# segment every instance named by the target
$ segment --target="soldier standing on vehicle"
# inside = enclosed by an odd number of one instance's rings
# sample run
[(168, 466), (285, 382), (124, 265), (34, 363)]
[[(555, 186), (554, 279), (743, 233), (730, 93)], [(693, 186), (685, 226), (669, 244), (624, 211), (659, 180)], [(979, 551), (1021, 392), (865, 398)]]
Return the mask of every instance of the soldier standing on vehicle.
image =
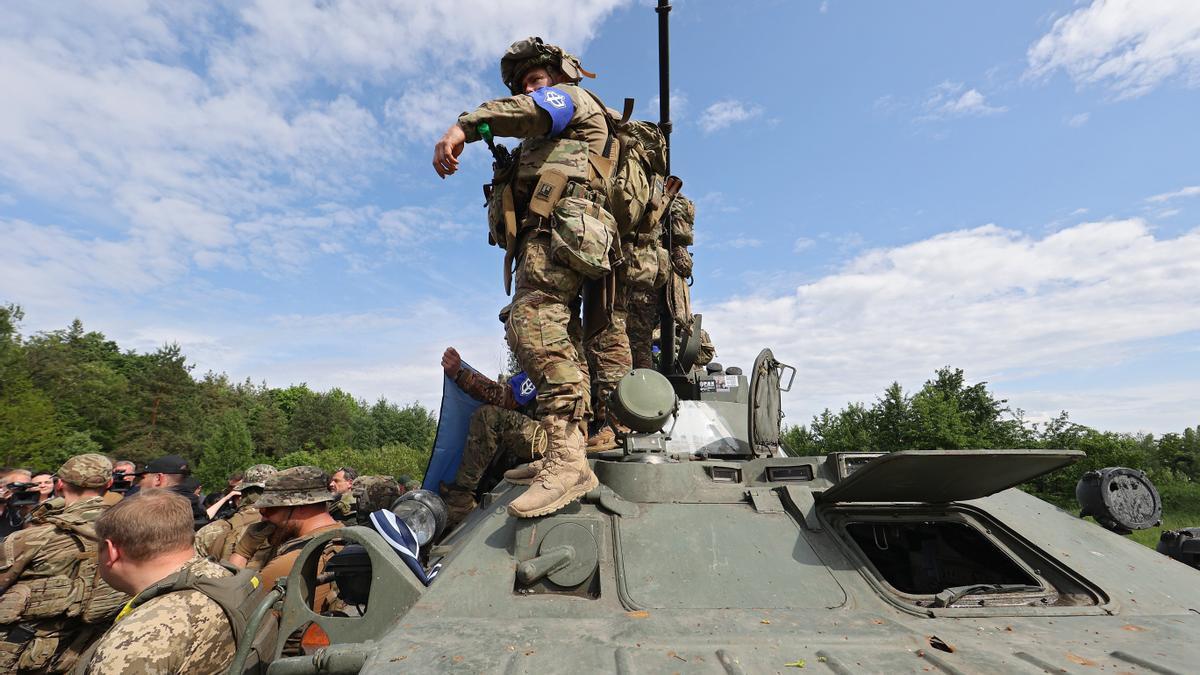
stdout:
[[(197, 532), (195, 540), (195, 548), (198, 554), (217, 561), (227, 560), (233, 553), (235, 546), (249, 527), (262, 520), (256, 502), (263, 493), (266, 479), (278, 471), (275, 467), (267, 464), (257, 464), (246, 470), (238, 489), (242, 493), (237, 511), (229, 517), (213, 521)], [(259, 563), (251, 566), (260, 568), (267, 563), (265, 556), (269, 555), (269, 547), (264, 545), (249, 558)]]
[(112, 465), (102, 454), (85, 454), (69, 458), (54, 476), (62, 496), (43, 503), (35, 510), (28, 528), (11, 534), (0, 548), (0, 672), (68, 672), (88, 643), (116, 613), (125, 598), (123, 594), (96, 580), (94, 521), (109, 508), (103, 502), (103, 494), (111, 483)]
[(488, 218), (494, 241), (504, 246), (516, 264), (516, 286), (508, 325), (515, 339), (514, 356), (535, 384), (548, 443), (533, 484), (509, 505), (509, 512), (516, 517), (534, 517), (557, 511), (599, 484), (587, 461), (584, 447), (588, 417), (589, 380), (579, 366), (580, 357), (569, 337), (568, 325), (586, 279), (601, 280), (610, 272), (610, 258), (616, 225), (605, 206), (619, 147), (609, 113), (600, 100), (577, 84), (586, 73), (576, 57), (535, 37), (511, 44), (501, 61), (501, 77), (514, 96), (485, 102), (472, 112), (461, 115), (434, 147), (434, 170), (443, 178), (456, 172), (465, 143), (485, 140), (484, 133), (524, 139), (515, 166), (492, 184), (498, 219)]
[[(96, 535), (100, 540), (100, 575), (115, 588), (134, 596), (119, 613), (113, 627), (99, 639), (77, 672), (98, 675), (134, 673), (221, 673), (232, 663), (236, 646), (232, 627), (223, 607), (204, 588), (234, 576), (228, 569), (195, 555), (191, 508), (185, 497), (163, 489), (145, 489), (117, 504), (96, 522)], [(244, 589), (247, 596), (253, 592), (253, 587)]]

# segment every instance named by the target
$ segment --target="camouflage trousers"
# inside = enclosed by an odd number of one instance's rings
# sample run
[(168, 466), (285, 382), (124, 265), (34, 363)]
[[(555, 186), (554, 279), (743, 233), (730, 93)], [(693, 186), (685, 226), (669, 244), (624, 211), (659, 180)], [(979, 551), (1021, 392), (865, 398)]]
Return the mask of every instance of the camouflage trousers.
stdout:
[(454, 482), (466, 491), (475, 492), (480, 482), (493, 464), (498, 462), (503, 464), (502, 469), (508, 469), (513, 461), (527, 462), (542, 454), (545, 450), (547, 436), (539, 423), (522, 412), (484, 403), (471, 415), (463, 456)]
[(618, 271), (616, 281), (616, 293), (612, 317), (607, 327), (585, 342), (585, 351), (592, 379), (592, 403), (594, 418), (600, 425), (608, 420), (608, 398), (621, 378), (633, 369), (626, 317), (628, 288), (623, 275)]
[(577, 422), (585, 421), (589, 416), (589, 377), (579, 350), (578, 337), (582, 332), (577, 314), (578, 300), (584, 279), (580, 274), (551, 260), (549, 250), (549, 236), (540, 233), (525, 237), (517, 261), (515, 293), (506, 327), (509, 344), (520, 367), (534, 382), (538, 392), (536, 402), (539, 415), (556, 415)]
[(625, 319), (631, 357), (632, 368), (653, 368), (652, 336), (659, 323), (658, 290), (636, 290), (630, 289), (626, 304)]

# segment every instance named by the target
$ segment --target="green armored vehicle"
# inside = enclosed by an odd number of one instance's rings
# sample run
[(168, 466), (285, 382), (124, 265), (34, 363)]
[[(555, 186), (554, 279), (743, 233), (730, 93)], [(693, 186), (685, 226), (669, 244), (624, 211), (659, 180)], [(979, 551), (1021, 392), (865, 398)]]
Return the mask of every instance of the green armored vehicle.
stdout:
[[(779, 397), (795, 373), (764, 349), (747, 377), (733, 368), (719, 372), (634, 371), (617, 388), (615, 407), (636, 431), (624, 439), (624, 447), (593, 460), (601, 487), (554, 515), (526, 520), (511, 518), (504, 507), (525, 488), (502, 482), (486, 496), (481, 508), (421, 555), (423, 571), (441, 567), (428, 586), (374, 530), (358, 526), (319, 537), (305, 549), (287, 583), (281, 635), (308, 631), (331, 643), (304, 656), (275, 660), (269, 673), (470, 672), (764, 673), (802, 668), (818, 672), (1194, 672), (1200, 657), (1200, 572), (1012, 487), (1080, 459), (1079, 452), (1033, 450), (925, 451), (790, 458), (779, 451)], [(364, 565), (337, 581), (356, 588), (362, 616), (321, 618), (306, 608), (319, 546), (333, 535), (362, 544)], [(1110, 520), (1154, 519), (1137, 482), (1114, 474), (1094, 501)], [(690, 347), (684, 341), (678, 361), (686, 362)]]

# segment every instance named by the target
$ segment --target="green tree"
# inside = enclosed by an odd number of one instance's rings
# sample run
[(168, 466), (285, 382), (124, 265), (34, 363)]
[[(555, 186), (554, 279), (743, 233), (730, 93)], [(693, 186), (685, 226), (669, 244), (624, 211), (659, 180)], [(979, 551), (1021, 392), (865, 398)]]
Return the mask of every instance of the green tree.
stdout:
[(254, 451), (249, 430), (240, 412), (229, 408), (221, 416), (216, 424), (215, 431), (205, 443), (195, 474), (208, 491), (223, 487), (229, 474), (246, 468), (255, 463)]

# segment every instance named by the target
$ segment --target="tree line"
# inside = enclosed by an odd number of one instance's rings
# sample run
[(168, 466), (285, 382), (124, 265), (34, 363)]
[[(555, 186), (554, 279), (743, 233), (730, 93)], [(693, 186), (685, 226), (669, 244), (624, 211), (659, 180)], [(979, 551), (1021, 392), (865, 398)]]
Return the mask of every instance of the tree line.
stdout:
[(24, 314), (18, 305), (0, 305), (0, 464), (52, 471), (72, 455), (93, 451), (141, 463), (166, 454), (178, 454), (191, 460), (202, 483), (210, 489), (222, 484), (228, 473), (262, 461), (282, 467), (313, 463), (328, 469), (351, 465), (361, 472), (420, 478), (433, 443), (437, 422), (432, 412), (417, 403), (400, 406), (381, 398), (371, 403), (336, 388), (320, 393), (303, 384), (281, 388), (231, 380), (224, 374), (208, 372), (197, 378), (177, 344), (167, 344), (148, 354), (123, 349), (99, 332), (87, 330), (77, 318), (65, 329), (22, 336), (19, 329)]
[(813, 417), (809, 424), (790, 427), (783, 434), (783, 444), (789, 453), (797, 455), (821, 455), (833, 452), (865, 451), (886, 452), (907, 449), (1071, 449), (1084, 451), (1088, 456), (1076, 464), (1035, 480), (1022, 487), (1063, 507), (1074, 509), (1076, 483), (1087, 470), (1112, 466), (1124, 466), (1145, 471), (1163, 494), (1164, 509), (1200, 515), (1200, 426), (1158, 436), (1148, 433), (1120, 433), (1098, 430), (1072, 422), (1066, 410), (1047, 422), (1038, 423), (1027, 420), (1025, 411), (990, 393), (986, 381), (968, 385), (963, 370), (945, 366), (912, 395), (895, 382), (870, 404), (851, 403), (835, 413), (828, 409)]

